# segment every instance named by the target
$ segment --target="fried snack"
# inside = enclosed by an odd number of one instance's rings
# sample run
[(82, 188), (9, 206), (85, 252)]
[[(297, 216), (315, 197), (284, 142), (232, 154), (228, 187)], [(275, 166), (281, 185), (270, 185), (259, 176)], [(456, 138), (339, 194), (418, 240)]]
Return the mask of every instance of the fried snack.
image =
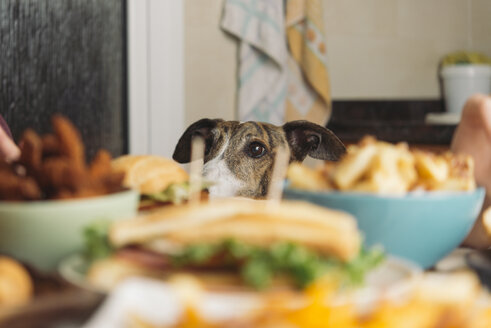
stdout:
[(411, 151), (406, 143), (400, 143), (395, 145), (385, 142), (378, 141), (372, 137), (366, 137), (357, 145), (352, 145), (348, 147), (346, 156), (336, 163), (327, 162), (323, 168), (315, 170), (297, 164), (287, 172), (287, 176), (292, 182), (292, 187), (310, 190), (327, 190), (334, 189), (386, 194), (391, 193), (403, 193), (415, 190), (430, 190), (461, 191), (472, 190), (476, 188), (473, 159), (466, 155), (447, 153), (439, 155), (419, 150)]
[(483, 224), (485, 228), (488, 235), (491, 236), (491, 207), (489, 207), (483, 212), (482, 216), (483, 220)]
[(335, 169), (333, 180), (338, 187), (342, 190), (350, 189), (355, 183), (358, 180), (369, 170), (373, 160), (376, 156), (377, 148), (374, 141), (373, 143), (366, 139), (366, 144), (362, 147), (349, 147), (346, 155), (343, 160), (342, 165), (338, 165)]
[(474, 190), (476, 187), (476, 182), (474, 178), (474, 162), (472, 157), (467, 155), (461, 154), (455, 154), (447, 153), (443, 155), (449, 166), (449, 177), (438, 186), (438, 190), (446, 190), (450, 191), (461, 190)]
[(333, 187), (324, 176), (324, 171), (320, 169), (316, 170), (310, 169), (303, 165), (299, 163), (292, 163), (289, 167), (287, 173), (290, 183), (291, 187), (295, 188), (306, 189), (316, 191), (325, 190), (329, 190), (333, 188)]
[(58, 115), (54, 115), (52, 121), (53, 128), (58, 139), (60, 152), (63, 155), (69, 158), (74, 165), (81, 166), (85, 166), (85, 159), (84, 146), (82, 142), (80, 134), (70, 121), (62, 116)]
[(100, 180), (104, 187), (106, 193), (110, 193), (123, 190), (124, 189), (123, 185), (124, 177), (125, 176), (123, 172), (111, 172), (101, 178)]
[(376, 152), (371, 161), (370, 167), (363, 175), (361, 179), (350, 188), (352, 190), (368, 192), (395, 193), (403, 193), (409, 190), (416, 179), (416, 173), (414, 167), (414, 161), (406, 145), (404, 144), (393, 146), (387, 143), (379, 143), (374, 146), (376, 148)]
[(426, 181), (430, 186), (439, 184), (443, 182), (448, 178), (449, 174), (449, 167), (447, 161), (443, 158), (432, 153), (428, 152), (419, 151), (415, 151), (414, 154), (415, 163), (417, 171), (422, 180)]
[(35, 180), (29, 177), (21, 177), (16, 175), (12, 172), (5, 170), (0, 170), (0, 199), (5, 200), (36, 200), (41, 199), (41, 192)]
[(20, 265), (19, 263), (12, 259), (4, 256), (0, 256), (0, 309), (4, 306), (8, 306), (21, 305), (26, 303), (33, 297), (33, 285), (32, 280), (25, 268)]
[(40, 137), (35, 131), (28, 129), (24, 132), (21, 142), (21, 152), (20, 161), (12, 163), (0, 162), (0, 200), (14, 200), (65, 199), (89, 197), (117, 192), (123, 189), (122, 184), (124, 173), (114, 171), (111, 166), (111, 156), (106, 150), (100, 150), (90, 164), (86, 166), (84, 148), (79, 133), (72, 123), (60, 115), (55, 115), (52, 121), (55, 134), (47, 134)]
[(90, 176), (94, 179), (98, 179), (107, 175), (111, 173), (112, 169), (111, 165), (112, 159), (111, 155), (105, 150), (99, 150), (96, 155), (89, 167)]
[(26, 168), (28, 172), (33, 175), (37, 175), (41, 165), (42, 155), (42, 147), (43, 149), (42, 141), (38, 134), (32, 129), (27, 129), (24, 133), (21, 140), (21, 152), (20, 163)]
[(54, 156), (58, 156), (60, 153), (60, 146), (58, 140), (55, 136), (51, 134), (47, 134), (42, 137), (42, 142), (43, 158)]
[(58, 190), (67, 189), (71, 191), (75, 191), (89, 186), (90, 182), (87, 172), (79, 166), (71, 165), (70, 162), (63, 158), (48, 158), (42, 165), (40, 181), (42, 186), (49, 194), (53, 194)]

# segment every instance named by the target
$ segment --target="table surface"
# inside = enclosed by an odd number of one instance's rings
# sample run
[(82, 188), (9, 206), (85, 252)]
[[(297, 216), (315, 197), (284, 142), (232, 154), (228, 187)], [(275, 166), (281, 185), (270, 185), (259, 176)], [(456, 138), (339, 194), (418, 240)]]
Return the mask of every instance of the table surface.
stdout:
[[(37, 327), (71, 328), (80, 327), (94, 312), (104, 300), (105, 296), (101, 294), (81, 289), (72, 285), (65, 281), (58, 274), (44, 274), (30, 268), (28, 268), (35, 282), (35, 298), (28, 306), (12, 309), (9, 311), (0, 312), (0, 326), (12, 328)], [(439, 262), (431, 271), (444, 272), (453, 272), (468, 268), (465, 261), (465, 255), (473, 250), (465, 248), (457, 248), (454, 252)]]

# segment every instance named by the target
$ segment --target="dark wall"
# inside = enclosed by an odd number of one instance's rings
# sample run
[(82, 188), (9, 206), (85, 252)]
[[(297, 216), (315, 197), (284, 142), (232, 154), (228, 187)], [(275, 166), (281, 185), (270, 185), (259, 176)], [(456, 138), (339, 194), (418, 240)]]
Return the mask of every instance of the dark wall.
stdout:
[(100, 147), (106, 148), (115, 156), (125, 152), (127, 147), (126, 119), (127, 115), (126, 92), (126, 29), (124, 0), (0, 0), (0, 112), (9, 124), (17, 141), (25, 128), (32, 127), (41, 133), (50, 132), (50, 118), (53, 113), (61, 113), (67, 115), (80, 129), (90, 157)]

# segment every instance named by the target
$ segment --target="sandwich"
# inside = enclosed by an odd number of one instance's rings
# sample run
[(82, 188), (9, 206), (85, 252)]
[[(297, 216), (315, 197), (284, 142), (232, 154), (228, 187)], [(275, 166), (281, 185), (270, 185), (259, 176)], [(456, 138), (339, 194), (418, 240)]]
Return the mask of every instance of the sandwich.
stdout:
[[(112, 161), (112, 169), (118, 172), (124, 172), (125, 176), (123, 182), (124, 186), (130, 188), (138, 190), (141, 196), (140, 210), (146, 210), (169, 204), (179, 204), (186, 201), (189, 197), (189, 175), (177, 162), (163, 157), (151, 155), (124, 155)], [(202, 198), (207, 198), (207, 192), (203, 187)]]
[(88, 279), (94, 286), (105, 290), (112, 289), (120, 280), (130, 276), (141, 275), (159, 278), (166, 278), (177, 273), (190, 273), (199, 277), (210, 289), (247, 288), (262, 289), (275, 286), (302, 288), (326, 274), (336, 277), (343, 285), (361, 283), (366, 272), (380, 262), (384, 255), (378, 250), (365, 251), (361, 246), (361, 237), (354, 218), (349, 214), (298, 201), (285, 201), (273, 204), (267, 201), (244, 199), (223, 199), (210, 202), (166, 207), (129, 220), (114, 222), (103, 232), (88, 234), (89, 254), (104, 255), (95, 261), (88, 271)]

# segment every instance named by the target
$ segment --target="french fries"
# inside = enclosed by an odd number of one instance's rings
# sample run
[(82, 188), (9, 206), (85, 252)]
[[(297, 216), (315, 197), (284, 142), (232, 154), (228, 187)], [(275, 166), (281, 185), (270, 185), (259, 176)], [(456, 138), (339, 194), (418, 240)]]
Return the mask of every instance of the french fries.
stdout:
[(88, 197), (107, 194), (122, 190), (122, 184), (124, 173), (113, 171), (111, 165), (111, 156), (106, 150), (99, 151), (92, 162), (88, 166), (85, 160), (85, 150), (79, 132), (67, 118), (56, 114), (52, 120), (53, 129), (55, 133), (39, 136), (33, 129), (27, 129), (24, 133), (20, 142), (21, 154), (19, 161), (9, 164), (0, 160), (0, 200), (20, 201), (50, 199), (63, 199)]
[(293, 163), (288, 167), (287, 174), (290, 178), (291, 176), (290, 182), (293, 187), (301, 189), (305, 189), (317, 191), (333, 189), (332, 184), (325, 177), (322, 170), (313, 170), (299, 163)]
[(490, 236), (491, 238), (491, 207), (489, 207), (483, 212), (482, 216), (483, 224), (486, 231), (489, 237)]
[(346, 156), (337, 163), (327, 163), (323, 168), (314, 170), (293, 162), (288, 171), (287, 175), (292, 187), (316, 191), (336, 189), (344, 191), (355, 191), (386, 194), (388, 193), (395, 194), (416, 190), (445, 190), (449, 191), (472, 190), (476, 187), (474, 176), (474, 163), (470, 156), (448, 153), (439, 155), (419, 150), (411, 151), (406, 143), (393, 144), (379, 141), (372, 137), (366, 137), (357, 145), (348, 146)]

